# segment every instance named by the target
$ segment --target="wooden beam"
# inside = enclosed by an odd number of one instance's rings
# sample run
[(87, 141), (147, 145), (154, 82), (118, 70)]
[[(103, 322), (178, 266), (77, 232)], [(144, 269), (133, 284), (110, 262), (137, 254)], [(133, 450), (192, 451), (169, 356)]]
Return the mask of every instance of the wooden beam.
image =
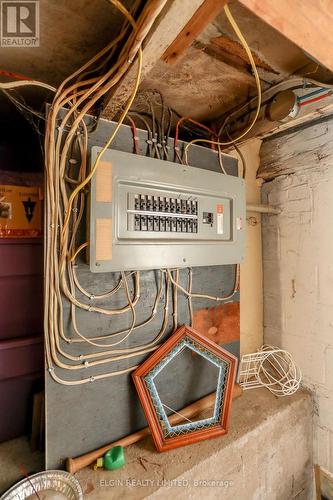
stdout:
[(269, 181), (281, 175), (287, 175), (298, 173), (317, 168), (325, 169), (329, 168), (333, 161), (333, 145), (331, 140), (333, 132), (333, 120), (328, 117), (314, 123), (310, 122), (306, 127), (288, 132), (284, 134), (271, 137), (263, 141), (260, 152), (260, 164), (256, 177)]
[[(143, 52), (143, 57), (142, 80), (160, 59), (163, 54), (179, 33), (187, 24), (204, 0), (173, 0), (168, 2), (164, 10), (155, 23), (150, 33), (150, 38), (145, 41)], [(137, 69), (134, 64), (122, 80), (110, 100), (103, 113), (103, 117), (109, 119), (113, 118), (130, 96), (134, 85)]]
[(164, 53), (162, 57), (163, 61), (169, 64), (175, 64), (182, 56), (196, 38), (205, 28), (222, 10), (228, 0), (205, 0), (200, 6), (186, 25), (180, 32)]
[[(214, 48), (218, 54), (222, 55), (226, 58), (226, 62), (229, 64), (228, 57), (230, 61), (230, 65), (238, 62), (238, 65), (247, 67), (251, 68), (250, 62), (245, 50), (239, 42), (234, 40), (226, 35), (221, 35), (210, 39), (212, 48)], [(252, 50), (252, 54), (257, 67), (273, 73), (276, 74), (280, 74), (276, 71), (257, 54)]]
[(321, 500), (322, 496), (321, 495), (321, 475), (320, 466), (316, 464), (315, 463), (314, 468), (315, 486), (316, 500)]
[(323, 2), (316, 0), (239, 0), (241, 4), (245, 6), (260, 18), (317, 60), (321, 64), (325, 66), (333, 72), (333, 52), (331, 48), (333, 44), (333, 11), (331, 2)]

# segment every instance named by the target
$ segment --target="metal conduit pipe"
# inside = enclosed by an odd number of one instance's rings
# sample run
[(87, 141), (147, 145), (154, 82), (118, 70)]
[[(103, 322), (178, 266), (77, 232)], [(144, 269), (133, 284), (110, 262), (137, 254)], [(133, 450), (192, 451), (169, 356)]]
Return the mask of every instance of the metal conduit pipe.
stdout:
[(246, 206), (247, 212), (253, 212), (267, 214), (279, 215), (281, 212), (281, 210), (277, 208), (272, 207), (268, 205), (260, 204), (254, 204), (248, 203)]

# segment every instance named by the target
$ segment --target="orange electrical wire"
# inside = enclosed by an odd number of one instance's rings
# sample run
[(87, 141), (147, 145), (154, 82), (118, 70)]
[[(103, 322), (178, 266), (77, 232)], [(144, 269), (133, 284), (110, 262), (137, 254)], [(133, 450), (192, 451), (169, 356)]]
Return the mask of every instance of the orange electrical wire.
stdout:
[(15, 73), (5, 70), (1, 70), (0, 68), (0, 75), (19, 80), (32, 80), (32, 78), (30, 77), (28, 77), (19, 73)]
[(126, 117), (130, 123), (133, 136), (134, 146), (134, 153), (136, 154), (140, 154), (140, 146), (139, 141), (138, 130), (134, 121), (128, 114)]
[(179, 119), (176, 124), (175, 134), (174, 141), (174, 148), (175, 154), (180, 162), (181, 163), (183, 162), (182, 161), (179, 155), (178, 150), (178, 144), (179, 130), (180, 126), (184, 121), (188, 121), (201, 128), (205, 130), (214, 137), (217, 137), (216, 133), (210, 128), (200, 122), (199, 122), (188, 116)]

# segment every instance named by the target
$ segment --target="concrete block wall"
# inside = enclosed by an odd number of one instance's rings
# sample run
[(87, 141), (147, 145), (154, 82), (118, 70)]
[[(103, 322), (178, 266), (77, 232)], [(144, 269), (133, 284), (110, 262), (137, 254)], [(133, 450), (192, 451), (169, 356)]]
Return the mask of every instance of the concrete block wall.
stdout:
[(281, 175), (270, 182), (264, 183), (262, 190), (263, 200), (282, 209), (280, 216), (263, 216), (264, 317), (264, 342), (280, 346), (290, 351), (303, 373), (304, 384), (312, 390), (314, 401), (314, 461), (333, 473), (333, 168), (321, 165), (320, 162), (307, 169), (300, 168), (288, 175)]

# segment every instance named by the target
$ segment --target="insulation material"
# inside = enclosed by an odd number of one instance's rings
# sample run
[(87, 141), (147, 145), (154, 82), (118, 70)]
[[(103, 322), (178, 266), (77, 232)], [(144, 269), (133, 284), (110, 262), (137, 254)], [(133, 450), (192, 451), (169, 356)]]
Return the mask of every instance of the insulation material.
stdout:
[(42, 234), (42, 194), (39, 187), (32, 187), (8, 185), (0, 185), (0, 238), (25, 238), (40, 237)]

